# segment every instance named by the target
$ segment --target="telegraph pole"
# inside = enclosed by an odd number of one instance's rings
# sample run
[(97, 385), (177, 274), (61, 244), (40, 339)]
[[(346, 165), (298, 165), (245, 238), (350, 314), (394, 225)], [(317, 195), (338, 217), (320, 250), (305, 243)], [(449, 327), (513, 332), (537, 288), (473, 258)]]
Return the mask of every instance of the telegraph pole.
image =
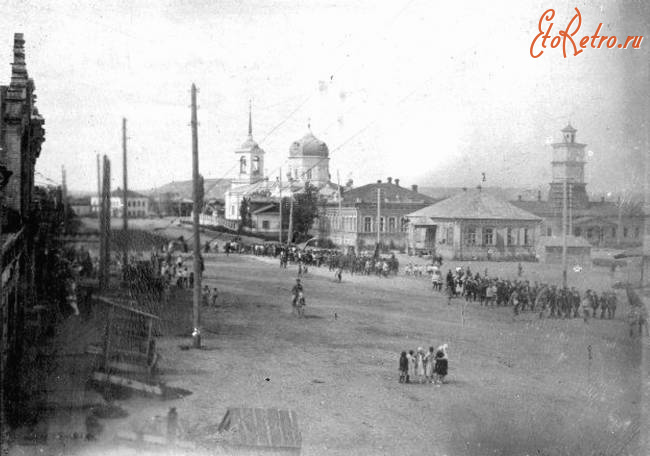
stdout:
[(63, 214), (63, 222), (64, 232), (67, 232), (68, 228), (68, 199), (67, 190), (66, 173), (65, 168), (62, 164), (61, 168), (62, 176), (62, 184), (61, 188), (63, 208), (64, 213)]
[(196, 96), (197, 90), (195, 84), (192, 84), (191, 91), (191, 118), (192, 140), (192, 165), (193, 187), (193, 225), (194, 237), (193, 242), (194, 246), (193, 253), (194, 284), (193, 295), (193, 330), (192, 335), (194, 348), (201, 348), (200, 319), (201, 287), (201, 262), (199, 220), (200, 205), (199, 198), (200, 193), (198, 188), (200, 180), (199, 176), (198, 153), (198, 132), (197, 111)]
[(281, 245), (283, 241), (282, 235), (283, 231), (283, 216), (282, 211), (283, 207), (282, 202), (282, 170), (280, 166), (278, 182), (279, 184), (279, 202), (280, 200), (279, 209), (279, 241)]
[(290, 203), (289, 224), (287, 241), (287, 245), (290, 245), (292, 241), (293, 227), (293, 190), (291, 184), (291, 180), (290, 183)]
[(567, 189), (568, 183), (565, 178), (563, 185), (563, 196), (562, 219), (563, 228), (562, 231), (563, 235), (562, 244), (562, 260), (563, 274), (562, 278), (563, 288), (566, 289), (567, 287)]
[(126, 271), (126, 267), (128, 263), (129, 238), (128, 233), (128, 220), (127, 177), (127, 147), (126, 118), (122, 118), (122, 139), (123, 161), (123, 199), (122, 197), (123, 212), (122, 216), (123, 222), (124, 239), (123, 264), (123, 271)]
[(381, 224), (381, 217), (380, 219), (381, 210), (380, 205), (381, 207), (381, 189), (377, 187), (377, 249), (380, 249), (381, 233), (380, 234)]
[(101, 206), (102, 202), (101, 179), (101, 171), (100, 158), (100, 154), (96, 154), (97, 176), (97, 189), (98, 204), (97, 206), (98, 218), (99, 219), (101, 224)]
[(104, 154), (103, 173), (103, 188), (101, 202), (100, 225), (100, 240), (101, 244), (100, 251), (100, 290), (107, 290), (109, 282), (110, 246), (111, 217), (110, 184), (110, 162), (107, 156)]
[(338, 216), (339, 224), (338, 229), (339, 227), (340, 243), (341, 247), (343, 247), (344, 235), (343, 235), (342, 210), (342, 193), (340, 183), (340, 176), (337, 168), (337, 176), (338, 198)]

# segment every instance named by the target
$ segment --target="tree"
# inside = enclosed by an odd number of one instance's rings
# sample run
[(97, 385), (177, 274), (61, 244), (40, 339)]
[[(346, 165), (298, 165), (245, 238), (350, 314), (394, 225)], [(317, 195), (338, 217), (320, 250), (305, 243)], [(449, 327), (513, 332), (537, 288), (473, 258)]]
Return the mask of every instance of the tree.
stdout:
[(252, 219), (250, 207), (250, 198), (243, 197), (241, 201), (239, 210), (240, 214), (240, 218), (238, 228), (238, 233), (241, 233), (245, 227), (250, 228), (252, 227)]
[(302, 240), (308, 238), (308, 233), (318, 215), (318, 209), (317, 205), (318, 201), (318, 189), (306, 181), (303, 192), (295, 195), (293, 218), (293, 229), (296, 234), (298, 239)]

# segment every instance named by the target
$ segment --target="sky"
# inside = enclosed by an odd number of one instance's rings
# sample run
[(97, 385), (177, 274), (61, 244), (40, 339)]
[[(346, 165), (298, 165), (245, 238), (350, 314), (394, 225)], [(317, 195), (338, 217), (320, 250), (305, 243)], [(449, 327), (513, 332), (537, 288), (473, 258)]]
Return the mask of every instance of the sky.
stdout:
[(650, 4), (642, 0), (450, 2), (428, 0), (356, 1), (316, 0), (225, 0), (149, 1), (5, 0), (0, 18), (0, 84), (9, 84), (13, 32), (25, 33), (27, 68), (36, 85), (39, 110), (46, 120), (46, 139), (37, 166), (37, 183), (61, 182), (61, 165), (66, 168), (69, 189), (80, 191), (97, 189), (96, 153), (112, 159), (113, 187), (121, 185), (121, 124), (127, 118), (130, 189), (146, 190), (174, 180), (191, 179), (190, 87), (194, 82), (199, 89), (199, 169), (206, 178), (234, 177), (236, 170), (235, 150), (247, 137), (249, 99), (253, 107), (253, 136), (265, 151), (265, 172), (272, 180), (286, 164), (290, 144), (310, 130), (330, 147), (330, 175), (359, 185), (388, 177), (400, 178), (404, 185), (439, 186), (475, 186), (485, 172), (487, 186), (546, 188), (551, 178), (551, 146), (568, 122), (578, 129), (577, 140), (586, 143), (589, 157), (585, 175), (591, 192), (626, 192), (642, 186), (644, 160), (648, 153), (648, 111), (650, 104), (649, 39), (644, 38), (639, 49), (585, 49), (580, 55), (563, 57), (561, 48), (548, 49), (537, 59), (529, 53), (542, 13), (552, 7), (556, 12), (551, 36), (566, 28), (577, 7), (583, 18), (577, 37), (592, 35), (603, 22), (601, 35), (649, 35)]

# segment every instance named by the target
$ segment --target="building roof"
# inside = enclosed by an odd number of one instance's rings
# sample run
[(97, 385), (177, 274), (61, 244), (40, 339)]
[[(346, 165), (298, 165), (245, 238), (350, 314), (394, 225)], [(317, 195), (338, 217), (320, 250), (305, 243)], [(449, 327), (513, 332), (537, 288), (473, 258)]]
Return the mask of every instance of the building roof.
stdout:
[(394, 183), (384, 182), (381, 183), (377, 182), (354, 188), (343, 193), (343, 204), (370, 203), (376, 204), (377, 200), (377, 190), (380, 189), (381, 200), (382, 204), (387, 203), (410, 203), (431, 204), (437, 200), (428, 196), (405, 187), (399, 186)]
[(302, 441), (296, 412), (289, 410), (250, 408), (233, 408), (228, 409), (218, 429), (220, 432), (229, 431), (228, 444), (239, 446), (271, 448), (301, 448)]
[(91, 198), (92, 197), (89, 196), (85, 197), (81, 197), (71, 198), (69, 202), (71, 206), (77, 206), (90, 205), (91, 203)]
[[(563, 247), (563, 236), (543, 236), (538, 239), (537, 244), (543, 247)], [(577, 236), (567, 235), (567, 246), (572, 248), (576, 247), (580, 247), (591, 248), (591, 244), (585, 239), (581, 237)]]
[[(127, 190), (126, 194), (127, 198), (148, 198), (148, 196), (141, 193), (135, 192), (136, 191)], [(124, 192), (119, 186), (116, 190), (112, 191), (111, 196), (112, 197), (120, 197), (120, 198), (124, 196)]]
[(278, 204), (270, 203), (272, 204), (267, 204), (253, 211), (252, 212), (253, 215), (257, 215), (265, 213), (279, 213), (279, 204)]
[(293, 142), (290, 148), (290, 157), (316, 157), (327, 158), (329, 155), (329, 151), (326, 143), (315, 137), (310, 130), (305, 136), (298, 140)]
[(538, 216), (523, 210), (506, 201), (479, 190), (474, 189), (465, 191), (427, 207), (414, 212), (408, 215), (408, 217), (426, 217), (434, 219), (469, 219), (492, 220), (514, 220), (537, 221), (542, 220)]
[[(618, 203), (611, 201), (596, 201), (589, 202), (587, 208), (576, 208), (571, 210), (572, 217), (577, 218), (618, 217), (619, 210)], [(552, 202), (536, 200), (516, 200), (509, 202), (519, 208), (542, 217), (560, 217), (562, 214), (562, 209), (555, 206)], [(638, 216), (642, 216), (642, 214), (631, 214), (624, 209), (623, 212), (623, 217)]]

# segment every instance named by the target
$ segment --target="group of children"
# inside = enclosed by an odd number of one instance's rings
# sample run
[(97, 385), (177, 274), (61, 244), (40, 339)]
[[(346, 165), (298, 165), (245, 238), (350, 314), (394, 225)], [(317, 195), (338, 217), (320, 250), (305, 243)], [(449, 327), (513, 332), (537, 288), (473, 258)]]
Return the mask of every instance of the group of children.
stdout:
[(427, 354), (422, 347), (418, 348), (416, 353), (412, 350), (402, 352), (399, 361), (399, 383), (433, 383), (439, 386), (443, 383), (448, 371), (448, 366), (447, 343), (435, 349), (431, 346)]

